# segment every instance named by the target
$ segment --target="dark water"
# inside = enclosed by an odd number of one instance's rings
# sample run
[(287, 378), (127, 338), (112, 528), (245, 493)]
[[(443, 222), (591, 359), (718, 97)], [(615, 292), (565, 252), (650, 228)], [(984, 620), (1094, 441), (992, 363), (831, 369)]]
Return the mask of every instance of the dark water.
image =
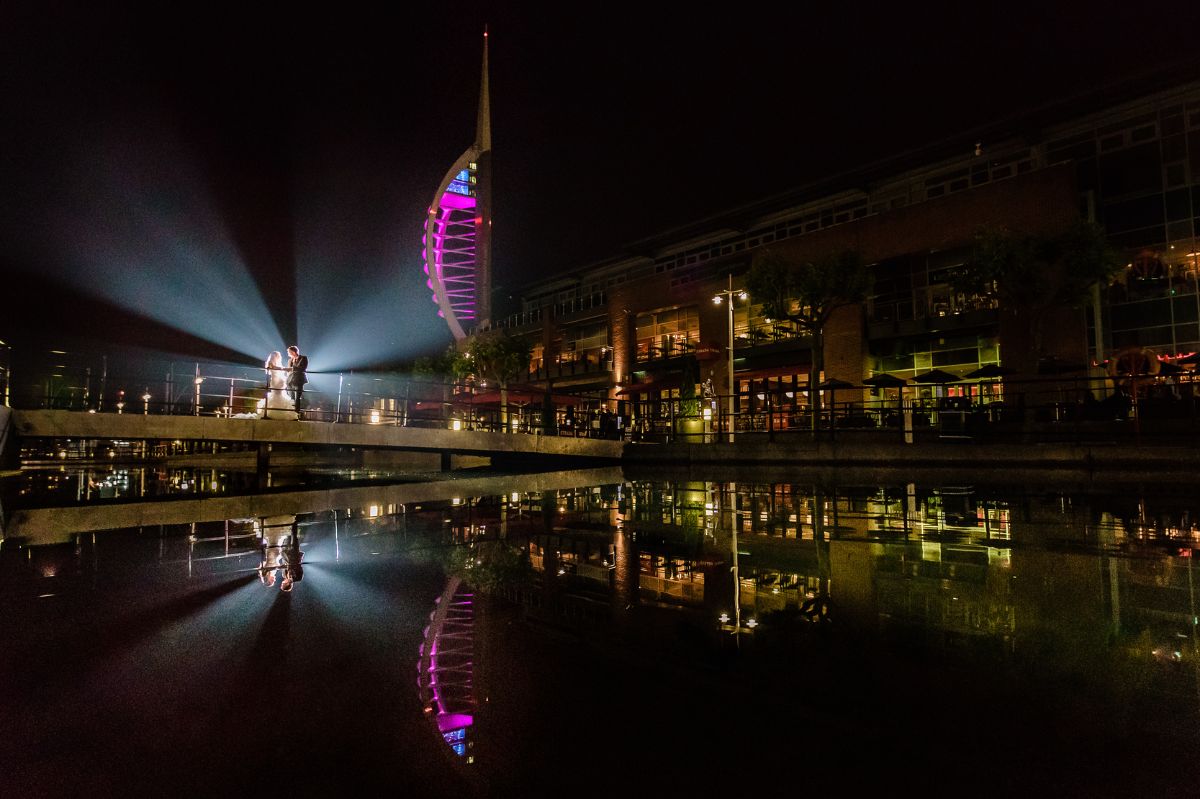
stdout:
[[(1191, 483), (1125, 486), (967, 485), (882, 475), (871, 481), (791, 474), (755, 483), (707, 481), (700, 475), (531, 491), (503, 490), (518, 478), (496, 478), (493, 490), (441, 499), (108, 530), (28, 547), (11, 521), (0, 554), (0, 720), (0, 795), (11, 796), (109, 795), (408, 792), (419, 796), (626, 795), (851, 793), (872, 788), (931, 794), (1194, 795), (1200, 724), (1200, 661), (1197, 636), (1200, 497)], [(264, 541), (303, 569), (285, 594), (283, 565), (266, 585)]]

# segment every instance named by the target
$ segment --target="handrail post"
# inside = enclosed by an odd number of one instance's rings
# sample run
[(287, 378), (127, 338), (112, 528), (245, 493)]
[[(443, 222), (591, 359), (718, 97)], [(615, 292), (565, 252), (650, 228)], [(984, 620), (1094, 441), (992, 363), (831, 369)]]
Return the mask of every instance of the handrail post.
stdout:
[(343, 388), (344, 377), (344, 373), (339, 373), (338, 393), (337, 402), (337, 406), (335, 418), (335, 422), (341, 422), (341, 412)]
[(765, 408), (767, 415), (767, 421), (768, 443), (774, 442), (773, 406), (772, 395), (769, 380), (767, 386), (767, 390), (765, 394)]

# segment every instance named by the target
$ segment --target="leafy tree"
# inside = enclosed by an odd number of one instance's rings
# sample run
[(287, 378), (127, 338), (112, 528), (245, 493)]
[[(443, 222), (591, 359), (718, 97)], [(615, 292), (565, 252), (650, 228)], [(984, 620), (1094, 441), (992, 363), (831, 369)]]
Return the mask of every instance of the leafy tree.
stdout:
[(696, 394), (696, 385), (699, 380), (699, 365), (694, 355), (688, 355), (683, 358), (681, 366), (679, 412), (682, 417), (694, 417), (700, 414), (700, 402)]
[(526, 550), (513, 546), (504, 541), (480, 541), (470, 546), (456, 545), (447, 549), (444, 565), (448, 573), (457, 576), (482, 593), (490, 594), (502, 589), (527, 586), (532, 582), (533, 570)]
[(1002, 229), (983, 230), (976, 238), (971, 258), (951, 280), (955, 291), (995, 296), (1003, 313), (1018, 322), (1031, 339), (1031, 350), (1038, 356), (1043, 355), (1044, 328), (1051, 312), (1062, 309), (1082, 307), (1088, 300), (1094, 287), (1108, 283), (1121, 268), (1122, 261), (1119, 254), (1108, 242), (1101, 228), (1093, 223), (1082, 221), (1057, 234), (1021, 234)]
[(444, 352), (434, 356), (422, 356), (413, 360), (411, 367), (411, 372), (414, 376), (426, 378), (439, 378), (443, 380), (456, 374), (456, 364), (462, 355), (452, 343)]
[(412, 362), (410, 370), (414, 376), (425, 377), (431, 377), (442, 373), (438, 365), (438, 358), (434, 356), (420, 356)]
[(458, 377), (472, 376), (495, 383), (499, 387), (501, 400), (501, 419), (507, 433), (508, 425), (507, 392), (509, 383), (527, 374), (532, 354), (532, 344), (525, 338), (510, 335), (505, 331), (477, 335), (470, 339), (466, 348), (453, 360), (452, 369)]
[(450, 401), (454, 379), (460, 374), (464, 355), (451, 343), (444, 352), (434, 356), (422, 356), (415, 359), (411, 366), (411, 374), (417, 381), (427, 384), (422, 390), (428, 390), (430, 384), (438, 384), (441, 400), (446, 403)]
[(841, 307), (860, 304), (866, 297), (869, 287), (869, 273), (859, 254), (852, 251), (846, 251), (811, 261), (793, 261), (768, 250), (756, 258), (747, 277), (746, 286), (753, 300), (762, 304), (765, 316), (774, 319), (787, 319), (811, 337), (813, 363), (809, 379), (809, 400), (812, 411), (812, 423), (815, 430), (820, 411), (819, 377), (824, 367), (824, 330), (833, 313)]

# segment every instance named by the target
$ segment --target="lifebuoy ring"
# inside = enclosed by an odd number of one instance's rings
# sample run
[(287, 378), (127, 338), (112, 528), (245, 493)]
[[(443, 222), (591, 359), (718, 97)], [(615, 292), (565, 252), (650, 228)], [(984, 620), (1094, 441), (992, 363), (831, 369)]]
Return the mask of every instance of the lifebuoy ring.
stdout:
[(1153, 350), (1139, 347), (1127, 347), (1117, 352), (1109, 359), (1106, 369), (1107, 374), (1111, 377), (1129, 379), (1141, 377), (1152, 377), (1160, 372), (1161, 364)]
[(1130, 270), (1133, 277), (1142, 280), (1151, 280), (1167, 277), (1167, 269), (1163, 262), (1156, 253), (1148, 250), (1142, 250), (1133, 260), (1130, 265)]

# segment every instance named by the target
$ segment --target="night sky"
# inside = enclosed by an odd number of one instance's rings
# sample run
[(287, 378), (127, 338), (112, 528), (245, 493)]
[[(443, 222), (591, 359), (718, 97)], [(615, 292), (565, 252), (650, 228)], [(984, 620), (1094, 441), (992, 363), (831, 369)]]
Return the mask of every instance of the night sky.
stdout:
[(445, 169), (473, 140), (483, 25), (491, 31), (496, 283), (507, 296), (529, 280), (619, 254), (630, 241), (863, 163), (909, 150), (1102, 86), (1161, 73), (1200, 75), (1193, 37), (1200, 14), (1183, 3), (1156, 9), (1094, 2), (1078, 13), (1017, 4), (889, 7), (779, 13), (682, 14), (617, 4), (445, 4), (446, 12), (416, 12), (406, 4), (380, 13), (337, 3), (318, 14), (214, 5), (101, 8), (105, 4), (7, 3), (0, 5), (0, 259), (4, 284), (0, 339), (21, 343), (74, 337), (254, 362), (268, 341), (299, 342), (337, 368), (387, 363), (443, 347), (449, 339), (421, 275), (420, 239), (425, 207)]

